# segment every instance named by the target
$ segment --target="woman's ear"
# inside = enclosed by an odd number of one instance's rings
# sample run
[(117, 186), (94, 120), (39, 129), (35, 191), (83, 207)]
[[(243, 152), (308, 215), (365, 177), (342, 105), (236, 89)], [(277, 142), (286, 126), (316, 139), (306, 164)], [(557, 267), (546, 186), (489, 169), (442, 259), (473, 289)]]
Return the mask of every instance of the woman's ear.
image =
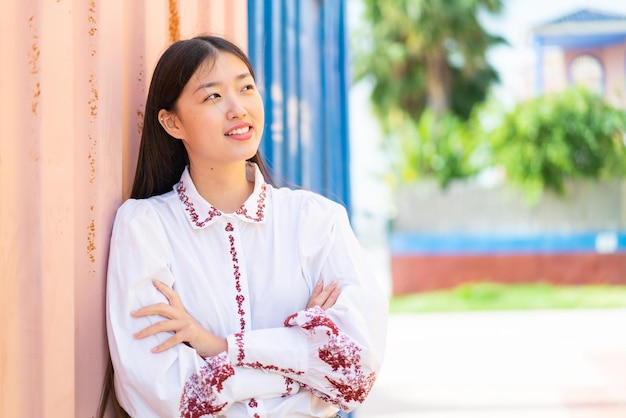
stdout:
[(173, 137), (178, 139), (182, 139), (181, 132), (176, 120), (176, 115), (164, 109), (161, 109), (158, 114), (158, 118), (159, 122), (163, 128), (167, 133)]

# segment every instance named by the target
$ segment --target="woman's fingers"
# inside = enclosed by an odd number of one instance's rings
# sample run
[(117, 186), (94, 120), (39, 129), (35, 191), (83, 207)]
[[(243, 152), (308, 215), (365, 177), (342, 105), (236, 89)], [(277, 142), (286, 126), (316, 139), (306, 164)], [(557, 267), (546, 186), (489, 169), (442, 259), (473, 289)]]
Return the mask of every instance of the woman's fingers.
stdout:
[(131, 313), (132, 317), (142, 317), (152, 315), (159, 315), (170, 319), (174, 319), (178, 313), (177, 309), (165, 303), (156, 304), (145, 306)]
[(153, 315), (157, 315), (167, 319), (152, 324), (134, 334), (135, 338), (140, 339), (162, 333), (173, 333), (166, 340), (151, 350), (154, 353), (160, 353), (181, 343), (185, 343), (196, 350), (198, 354), (204, 357), (215, 355), (228, 349), (227, 339), (218, 337), (202, 327), (195, 319), (188, 314), (178, 293), (164, 283), (153, 280), (154, 287), (166, 297), (169, 303), (159, 303), (142, 307), (130, 314), (137, 318)]
[(171, 306), (177, 307), (181, 307), (182, 305), (179, 295), (170, 287), (163, 283), (157, 280), (152, 280), (153, 284), (157, 290), (161, 292), (168, 300)]
[(159, 353), (164, 351), (175, 346), (176, 345), (185, 342), (184, 337), (183, 339), (182, 333), (175, 333), (168, 339), (150, 350), (154, 353)]
[(341, 289), (339, 286), (335, 286), (335, 287), (329, 295), (323, 305), (321, 305), (322, 309), (326, 310), (332, 307), (336, 302), (338, 298), (341, 293)]
[(161, 303), (145, 306), (131, 313), (132, 316), (137, 317), (141, 317), (151, 315), (160, 315), (170, 319), (173, 319), (182, 317), (186, 314), (179, 296), (174, 290), (165, 284), (156, 280), (152, 280), (153, 284), (157, 290), (163, 294), (167, 299), (169, 303)]
[(176, 345), (187, 341), (187, 334), (186, 329), (189, 325), (186, 320), (165, 320), (153, 324), (134, 334), (135, 338), (140, 339), (164, 332), (174, 332), (167, 340), (153, 348), (150, 350), (154, 353), (158, 353), (166, 350)]
[(138, 339), (145, 338), (156, 334), (162, 332), (176, 332), (182, 328), (185, 325), (183, 320), (164, 320), (152, 324), (138, 332), (134, 334), (134, 337)]
[(324, 288), (323, 285), (322, 280), (319, 280), (312, 292), (311, 296), (307, 304), (306, 309), (310, 308), (314, 306), (319, 306), (325, 309), (332, 307), (337, 300), (338, 297), (341, 292), (341, 290), (336, 282), (334, 281)]
[(134, 334), (135, 338), (140, 339), (164, 332), (170, 332), (174, 333), (170, 338), (152, 350), (154, 352), (160, 352), (172, 347), (175, 345), (184, 341), (185, 334), (180, 331), (189, 325), (188, 315), (184, 309), (177, 293), (168, 286), (158, 280), (153, 280), (153, 284), (157, 290), (163, 294), (170, 303), (159, 303), (145, 306), (131, 313), (132, 316), (138, 318), (153, 315), (161, 316), (168, 319), (162, 321), (156, 322), (141, 330)]

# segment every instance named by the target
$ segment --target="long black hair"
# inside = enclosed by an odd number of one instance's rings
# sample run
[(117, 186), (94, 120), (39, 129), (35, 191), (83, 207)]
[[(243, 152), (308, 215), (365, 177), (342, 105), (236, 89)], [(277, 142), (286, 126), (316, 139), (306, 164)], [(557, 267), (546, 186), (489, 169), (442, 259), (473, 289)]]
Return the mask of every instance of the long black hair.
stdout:
[[(189, 161), (187, 152), (182, 141), (171, 136), (163, 129), (158, 120), (158, 114), (161, 109), (175, 111), (176, 103), (185, 86), (200, 65), (209, 60), (213, 62), (221, 51), (233, 54), (244, 62), (253, 78), (255, 77), (252, 66), (246, 54), (235, 44), (223, 38), (215, 36), (199, 36), (190, 39), (177, 41), (167, 48), (160, 58), (155, 68), (147, 97), (137, 166), (130, 198), (140, 199), (162, 194), (171, 190), (178, 181)], [(268, 183), (273, 184), (268, 168), (259, 152), (248, 160), (257, 164)]]

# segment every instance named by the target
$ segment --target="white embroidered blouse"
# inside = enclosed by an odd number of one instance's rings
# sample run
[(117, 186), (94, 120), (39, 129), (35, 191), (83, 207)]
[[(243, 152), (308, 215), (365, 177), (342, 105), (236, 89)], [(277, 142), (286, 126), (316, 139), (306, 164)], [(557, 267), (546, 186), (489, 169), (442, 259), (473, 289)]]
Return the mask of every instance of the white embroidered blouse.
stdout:
[[(254, 192), (235, 213), (221, 213), (198, 194), (186, 169), (172, 192), (146, 199), (126, 201), (118, 210), (111, 239), (107, 286), (107, 328), (111, 356), (114, 367), (116, 392), (121, 405), (132, 417), (329, 417), (339, 409), (350, 410), (362, 403), (373, 385), (382, 362), (385, 340), (387, 313), (386, 297), (366, 264), (343, 207), (315, 193), (273, 187), (266, 184), (257, 166), (248, 164), (249, 179), (255, 181)], [(156, 355), (149, 350), (170, 337), (166, 332), (144, 339), (134, 339), (134, 333), (164, 318), (154, 317), (133, 318), (130, 313), (143, 306), (168, 301), (152, 284), (152, 279), (161, 280), (178, 292), (188, 313), (214, 334), (227, 338), (229, 350), (213, 357), (203, 358), (187, 345), (180, 344)], [(304, 310), (313, 288), (320, 278), (327, 284), (336, 279), (342, 291), (337, 303), (325, 312), (320, 307)]]

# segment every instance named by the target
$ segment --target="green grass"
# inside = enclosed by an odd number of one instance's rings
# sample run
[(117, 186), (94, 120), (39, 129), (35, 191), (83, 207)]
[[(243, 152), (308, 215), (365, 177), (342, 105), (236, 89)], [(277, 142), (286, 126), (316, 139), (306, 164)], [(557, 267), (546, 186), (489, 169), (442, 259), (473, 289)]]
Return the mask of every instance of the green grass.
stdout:
[(508, 310), (553, 309), (603, 308), (626, 307), (626, 286), (596, 285), (572, 286), (556, 286), (542, 283), (534, 284), (506, 285), (486, 282), (482, 283), (463, 284), (451, 290), (427, 292), (393, 297), (390, 302), (390, 313), (409, 313), (432, 312)]

